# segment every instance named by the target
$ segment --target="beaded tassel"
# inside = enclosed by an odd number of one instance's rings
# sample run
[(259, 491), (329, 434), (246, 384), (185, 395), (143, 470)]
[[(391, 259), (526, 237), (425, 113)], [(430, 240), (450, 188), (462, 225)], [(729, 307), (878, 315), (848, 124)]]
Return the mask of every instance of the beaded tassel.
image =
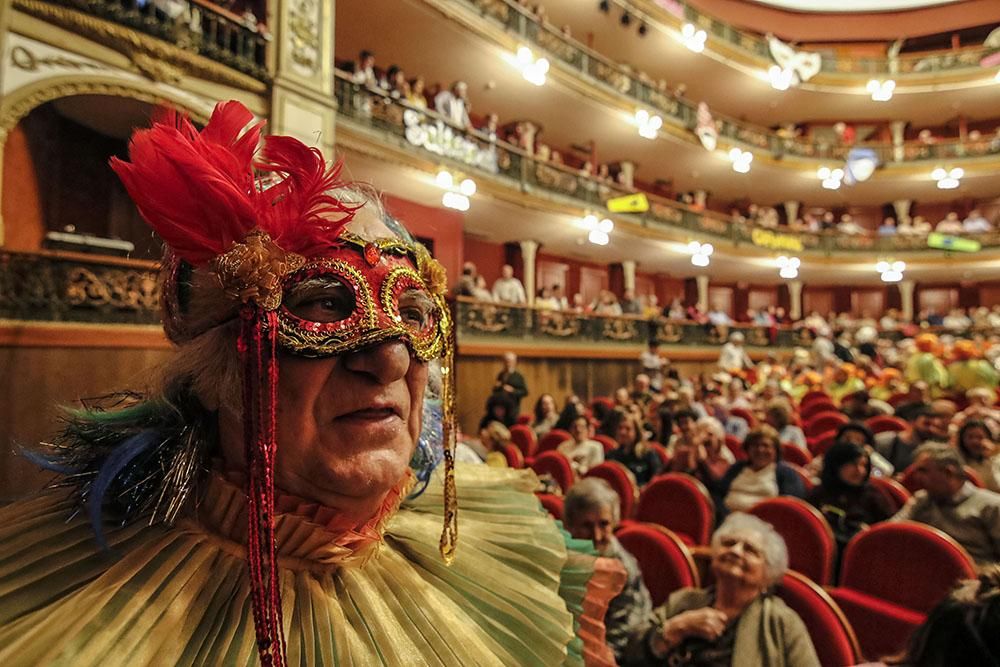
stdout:
[(454, 361), (455, 339), (454, 329), (450, 330), (441, 366), (442, 380), (442, 408), (443, 452), (445, 467), (444, 492), (444, 524), (440, 541), (440, 552), (445, 563), (450, 566), (456, 555), (458, 537), (457, 506), (457, 493), (455, 481), (455, 453), (457, 437), (455, 411), (455, 374)]
[(253, 303), (247, 303), (241, 311), (241, 328), (238, 344), (244, 371), (243, 384), (243, 421), (247, 477), (248, 563), (254, 624), (261, 664), (267, 667), (284, 667), (286, 650), (284, 638), (276, 550), (273, 528), (274, 500), (274, 470), (276, 443), (276, 413), (278, 373), (276, 351), (277, 318), (274, 312), (263, 310)]

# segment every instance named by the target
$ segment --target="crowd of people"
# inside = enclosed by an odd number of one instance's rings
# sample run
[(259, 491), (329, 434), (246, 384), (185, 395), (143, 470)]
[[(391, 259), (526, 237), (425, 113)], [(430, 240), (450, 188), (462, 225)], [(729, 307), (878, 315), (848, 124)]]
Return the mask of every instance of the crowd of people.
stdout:
[(906, 237), (925, 237), (933, 231), (948, 235), (975, 235), (993, 232), (996, 228), (997, 218), (989, 218), (978, 208), (971, 209), (963, 219), (956, 211), (949, 212), (935, 224), (920, 215), (902, 217), (898, 220), (892, 216), (885, 216), (879, 225), (873, 229), (863, 226), (849, 213), (842, 213), (839, 217), (829, 210), (808, 210), (800, 217), (792, 220), (782, 217), (776, 208), (751, 204), (744, 209), (736, 207), (730, 209), (730, 223), (740, 225), (750, 225), (770, 229), (785, 228), (791, 231), (813, 233), (836, 234), (849, 236)]
[[(505, 457), (493, 455), (512, 442), (510, 429), (517, 423), (530, 425), (538, 441), (553, 431), (566, 436), (555, 448), (569, 460), (577, 480), (566, 494), (564, 521), (573, 535), (592, 540), (600, 553), (623, 560), (631, 582), (607, 614), (608, 640), (623, 664), (658, 664), (666, 655), (731, 656), (734, 650), (764, 651), (752, 664), (774, 664), (769, 651), (780, 651), (786, 664), (811, 664), (812, 647), (797, 617), (766, 594), (788, 566), (784, 544), (769, 526), (743, 514), (760, 501), (781, 496), (801, 497), (826, 517), (841, 551), (857, 533), (878, 522), (912, 520), (937, 528), (954, 538), (981, 567), (1000, 563), (1000, 409), (996, 404), (1000, 377), (996, 336), (987, 341), (952, 340), (923, 332), (914, 339), (865, 345), (837, 339), (856, 362), (848, 362), (815, 348), (798, 348), (783, 360), (772, 355), (755, 365), (742, 351), (736, 352), (747, 362), (692, 375), (678, 372), (653, 343), (640, 359), (642, 370), (630, 385), (603, 397), (567, 396), (561, 409), (554, 395), (541, 393), (523, 417), (520, 404), (530, 393), (513, 353), (508, 353), (480, 425), (480, 438), (466, 438), (467, 461), (509, 465)], [(651, 613), (636, 562), (613, 537), (621, 518), (617, 494), (603, 481), (585, 475), (604, 461), (617, 461), (629, 470), (640, 490), (663, 473), (682, 473), (698, 480), (713, 499), (719, 527), (712, 541), (715, 589), (682, 592)], [(807, 394), (822, 394), (840, 417), (830, 431), (806, 437), (800, 412)], [(920, 488), (902, 508), (896, 508), (873, 486), (872, 477), (904, 478)], [(874, 433), (868, 424), (878, 415), (899, 418), (902, 428)], [(759, 647), (748, 636), (758, 637), (762, 613), (772, 640)], [(800, 451), (791, 464), (789, 447)], [(753, 621), (731, 622), (742, 614)], [(739, 338), (727, 343), (740, 350)]]

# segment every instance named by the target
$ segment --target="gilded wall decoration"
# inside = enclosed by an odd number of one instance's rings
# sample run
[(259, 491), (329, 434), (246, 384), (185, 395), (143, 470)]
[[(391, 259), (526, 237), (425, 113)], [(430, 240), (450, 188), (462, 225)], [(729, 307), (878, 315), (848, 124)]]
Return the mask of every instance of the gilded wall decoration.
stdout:
[(287, 44), (293, 70), (302, 77), (312, 78), (321, 72), (321, 41), (320, 28), (322, 16), (322, 6), (318, 0), (292, 0), (288, 7), (288, 21)]

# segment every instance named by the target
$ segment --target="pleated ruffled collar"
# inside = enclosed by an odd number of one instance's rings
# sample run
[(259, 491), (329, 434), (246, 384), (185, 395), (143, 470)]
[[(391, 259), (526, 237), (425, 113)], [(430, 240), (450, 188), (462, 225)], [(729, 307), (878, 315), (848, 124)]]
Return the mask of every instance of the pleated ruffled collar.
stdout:
[[(281, 566), (288, 569), (322, 571), (349, 564), (360, 565), (376, 554), (383, 541), (387, 524), (415, 483), (410, 472), (402, 481), (388, 493), (377, 513), (362, 525), (345, 525), (339, 512), (313, 501), (280, 492), (275, 493), (275, 536)], [(244, 553), (247, 530), (245, 493), (242, 481), (238, 475), (213, 472), (209, 477), (206, 490), (192, 518), (179, 523), (198, 526), (219, 540), (227, 551)]]

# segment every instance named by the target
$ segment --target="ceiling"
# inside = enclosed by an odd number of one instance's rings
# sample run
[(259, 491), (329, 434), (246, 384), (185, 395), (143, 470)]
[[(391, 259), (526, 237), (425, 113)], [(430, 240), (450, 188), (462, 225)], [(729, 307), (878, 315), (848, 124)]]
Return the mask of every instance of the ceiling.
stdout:
[(852, 0), (848, 4), (841, 0), (750, 0), (753, 2), (799, 12), (862, 12), (907, 10), (932, 6), (952, 4), (959, 0)]
[[(640, 138), (631, 120), (635, 109), (624, 99), (617, 108), (571, 89), (571, 84), (579, 85), (579, 77), (570, 72), (550, 72), (549, 83), (538, 88), (523, 80), (517, 70), (503, 59), (504, 51), (417, 0), (398, 2), (362, 0), (337, 0), (336, 51), (339, 58), (353, 58), (361, 48), (374, 49), (378, 65), (385, 67), (395, 63), (403, 66), (408, 76), (423, 74), (428, 83), (440, 82), (446, 85), (460, 77), (468, 82), (474, 113), (498, 112), (502, 123), (523, 119), (539, 122), (543, 128), (538, 141), (560, 148), (595, 140), (599, 162), (630, 159), (638, 163), (637, 178), (650, 182), (659, 178), (672, 179), (676, 191), (704, 189), (720, 201), (747, 199), (768, 205), (791, 199), (822, 206), (879, 205), (902, 197), (926, 202), (951, 200), (962, 197), (989, 198), (1000, 192), (1000, 171), (974, 173), (969, 168), (959, 191), (939, 191), (930, 177), (934, 162), (910, 174), (881, 173), (869, 182), (836, 191), (823, 190), (813, 170), (796, 171), (758, 156), (749, 175), (734, 173), (723, 151), (707, 152), (689, 134), (652, 141)], [(569, 0), (547, 0), (547, 6), (568, 8)], [(988, 96), (998, 103), (999, 85)], [(948, 105), (943, 100), (930, 105), (925, 99), (925, 107)], [(749, 78), (730, 72), (745, 85)], [(824, 95), (828, 101), (839, 96)], [(405, 24), (405, 32), (395, 28)], [(691, 76), (692, 81), (707, 77)]]

